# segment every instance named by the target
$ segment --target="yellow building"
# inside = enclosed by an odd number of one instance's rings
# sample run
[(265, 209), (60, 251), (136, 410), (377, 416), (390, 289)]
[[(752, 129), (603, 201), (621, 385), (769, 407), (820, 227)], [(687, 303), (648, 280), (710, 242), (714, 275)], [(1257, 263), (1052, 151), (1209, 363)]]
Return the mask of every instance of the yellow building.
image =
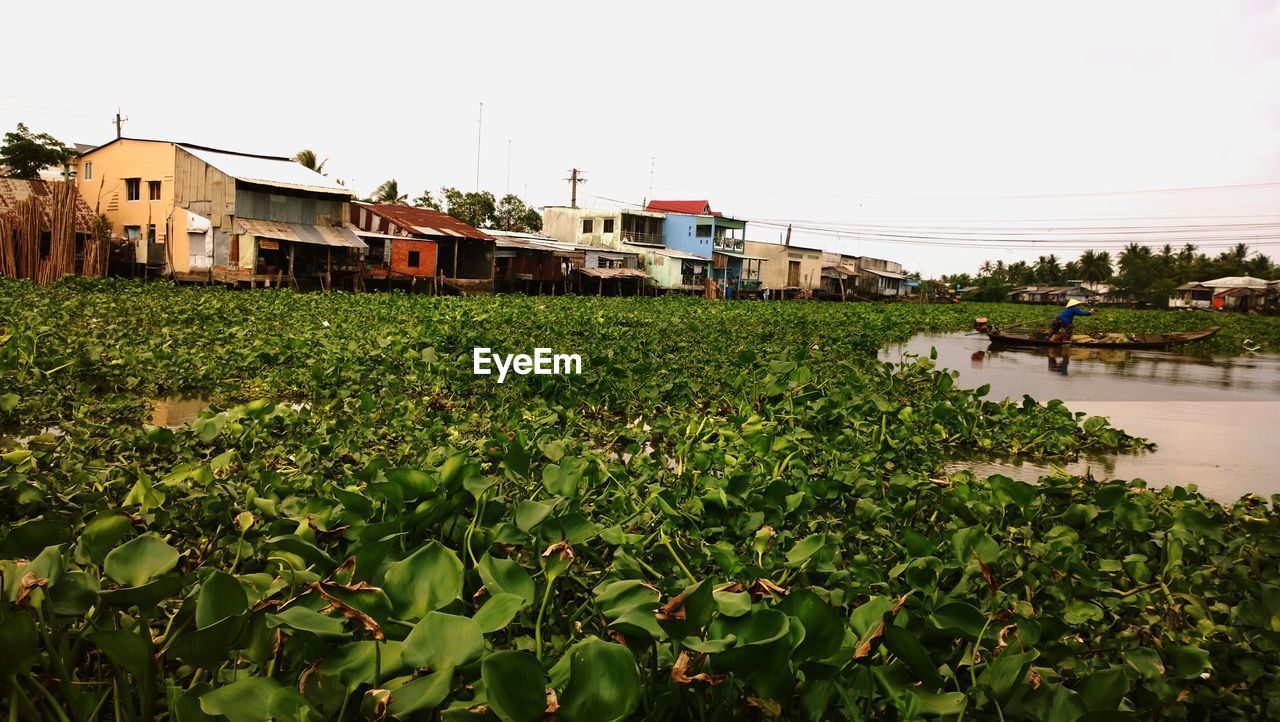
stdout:
[(346, 223), (352, 193), (332, 180), (285, 157), (244, 154), (174, 142), (120, 138), (78, 156), (76, 182), (83, 199), (111, 222), (113, 235), (133, 242), (134, 261), (181, 279), (295, 283), (302, 277), (331, 285), (335, 257), (339, 274), (353, 267), (366, 247)]

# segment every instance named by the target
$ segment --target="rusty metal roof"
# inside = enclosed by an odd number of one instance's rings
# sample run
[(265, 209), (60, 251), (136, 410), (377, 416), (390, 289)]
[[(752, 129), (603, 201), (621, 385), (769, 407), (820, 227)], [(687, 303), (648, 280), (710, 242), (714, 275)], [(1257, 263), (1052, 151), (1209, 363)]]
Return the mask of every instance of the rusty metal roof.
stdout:
[(285, 223), (242, 218), (236, 221), (242, 233), (247, 233), (260, 237), (322, 246), (367, 249), (367, 245), (356, 236), (350, 229), (343, 227)]
[(396, 204), (367, 204), (370, 210), (410, 232), (420, 235), (458, 237), (480, 240), (495, 240), (491, 236), (463, 222), (436, 210)]
[(649, 275), (642, 270), (629, 268), (581, 268), (581, 274), (604, 279), (617, 278), (649, 278)]
[[(51, 220), (53, 183), (41, 180), (10, 178), (0, 178), (0, 214), (6, 214), (12, 211), (17, 204), (30, 198), (36, 198), (40, 205), (43, 225), (49, 225)], [(94, 214), (81, 195), (77, 192), (75, 201), (76, 229), (77, 233), (92, 233)]]

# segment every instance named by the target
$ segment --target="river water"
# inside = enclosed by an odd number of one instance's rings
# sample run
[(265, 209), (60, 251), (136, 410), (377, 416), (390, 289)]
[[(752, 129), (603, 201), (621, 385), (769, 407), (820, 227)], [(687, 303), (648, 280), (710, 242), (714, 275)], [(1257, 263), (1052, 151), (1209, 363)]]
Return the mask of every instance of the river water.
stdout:
[[(990, 384), (990, 399), (1031, 397), (1041, 402), (1060, 398), (1072, 410), (1109, 418), (1112, 425), (1158, 444), (1156, 451), (1086, 458), (1056, 467), (1075, 474), (1091, 473), (1095, 478), (1142, 479), (1152, 486), (1195, 485), (1203, 493), (1227, 504), (1250, 492), (1269, 495), (1280, 491), (1280, 355), (1213, 357), (1184, 352), (1077, 349), (1065, 350), (992, 348), (985, 336), (958, 334), (924, 334), (884, 350), (880, 358), (897, 362), (904, 353), (926, 356), (936, 347), (939, 367), (960, 371), (959, 385), (969, 388)], [(966, 468), (983, 475), (999, 473), (1031, 482), (1055, 470), (1053, 465), (1008, 459), (991, 458), (955, 462), (949, 469)]]

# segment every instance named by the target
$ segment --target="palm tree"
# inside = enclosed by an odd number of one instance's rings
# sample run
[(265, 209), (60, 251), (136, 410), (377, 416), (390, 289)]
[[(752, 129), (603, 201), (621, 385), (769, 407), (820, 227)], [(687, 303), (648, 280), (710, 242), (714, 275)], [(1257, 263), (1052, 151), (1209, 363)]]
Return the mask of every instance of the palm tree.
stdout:
[(994, 267), (991, 261), (987, 260), (982, 263), (979, 271), (981, 276), (990, 276), (992, 273)]
[(1047, 283), (1052, 283), (1058, 281), (1061, 275), (1061, 268), (1058, 260), (1055, 254), (1051, 254), (1047, 256), (1040, 256), (1036, 265), (1036, 270), (1037, 280)]
[(373, 203), (396, 204), (406, 204), (407, 198), (407, 194), (401, 194), (399, 190), (397, 180), (393, 179), (389, 179), (377, 187), (370, 199)]
[(324, 175), (323, 171), (328, 159), (322, 161), (318, 161), (318, 157), (314, 150), (308, 149), (304, 149), (293, 155), (293, 160), (311, 170)]

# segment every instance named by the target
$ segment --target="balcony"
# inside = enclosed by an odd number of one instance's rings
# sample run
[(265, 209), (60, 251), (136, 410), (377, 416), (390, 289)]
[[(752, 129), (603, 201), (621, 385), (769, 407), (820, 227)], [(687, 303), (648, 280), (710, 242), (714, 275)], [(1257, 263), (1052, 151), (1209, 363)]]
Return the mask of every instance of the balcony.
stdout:
[(744, 250), (744, 241), (741, 239), (721, 237), (716, 237), (713, 243), (713, 249), (717, 251), (728, 251), (742, 253)]
[(653, 233), (633, 232), (624, 229), (618, 236), (621, 242), (627, 244), (631, 244), (661, 246), (665, 245), (663, 236), (659, 233)]

